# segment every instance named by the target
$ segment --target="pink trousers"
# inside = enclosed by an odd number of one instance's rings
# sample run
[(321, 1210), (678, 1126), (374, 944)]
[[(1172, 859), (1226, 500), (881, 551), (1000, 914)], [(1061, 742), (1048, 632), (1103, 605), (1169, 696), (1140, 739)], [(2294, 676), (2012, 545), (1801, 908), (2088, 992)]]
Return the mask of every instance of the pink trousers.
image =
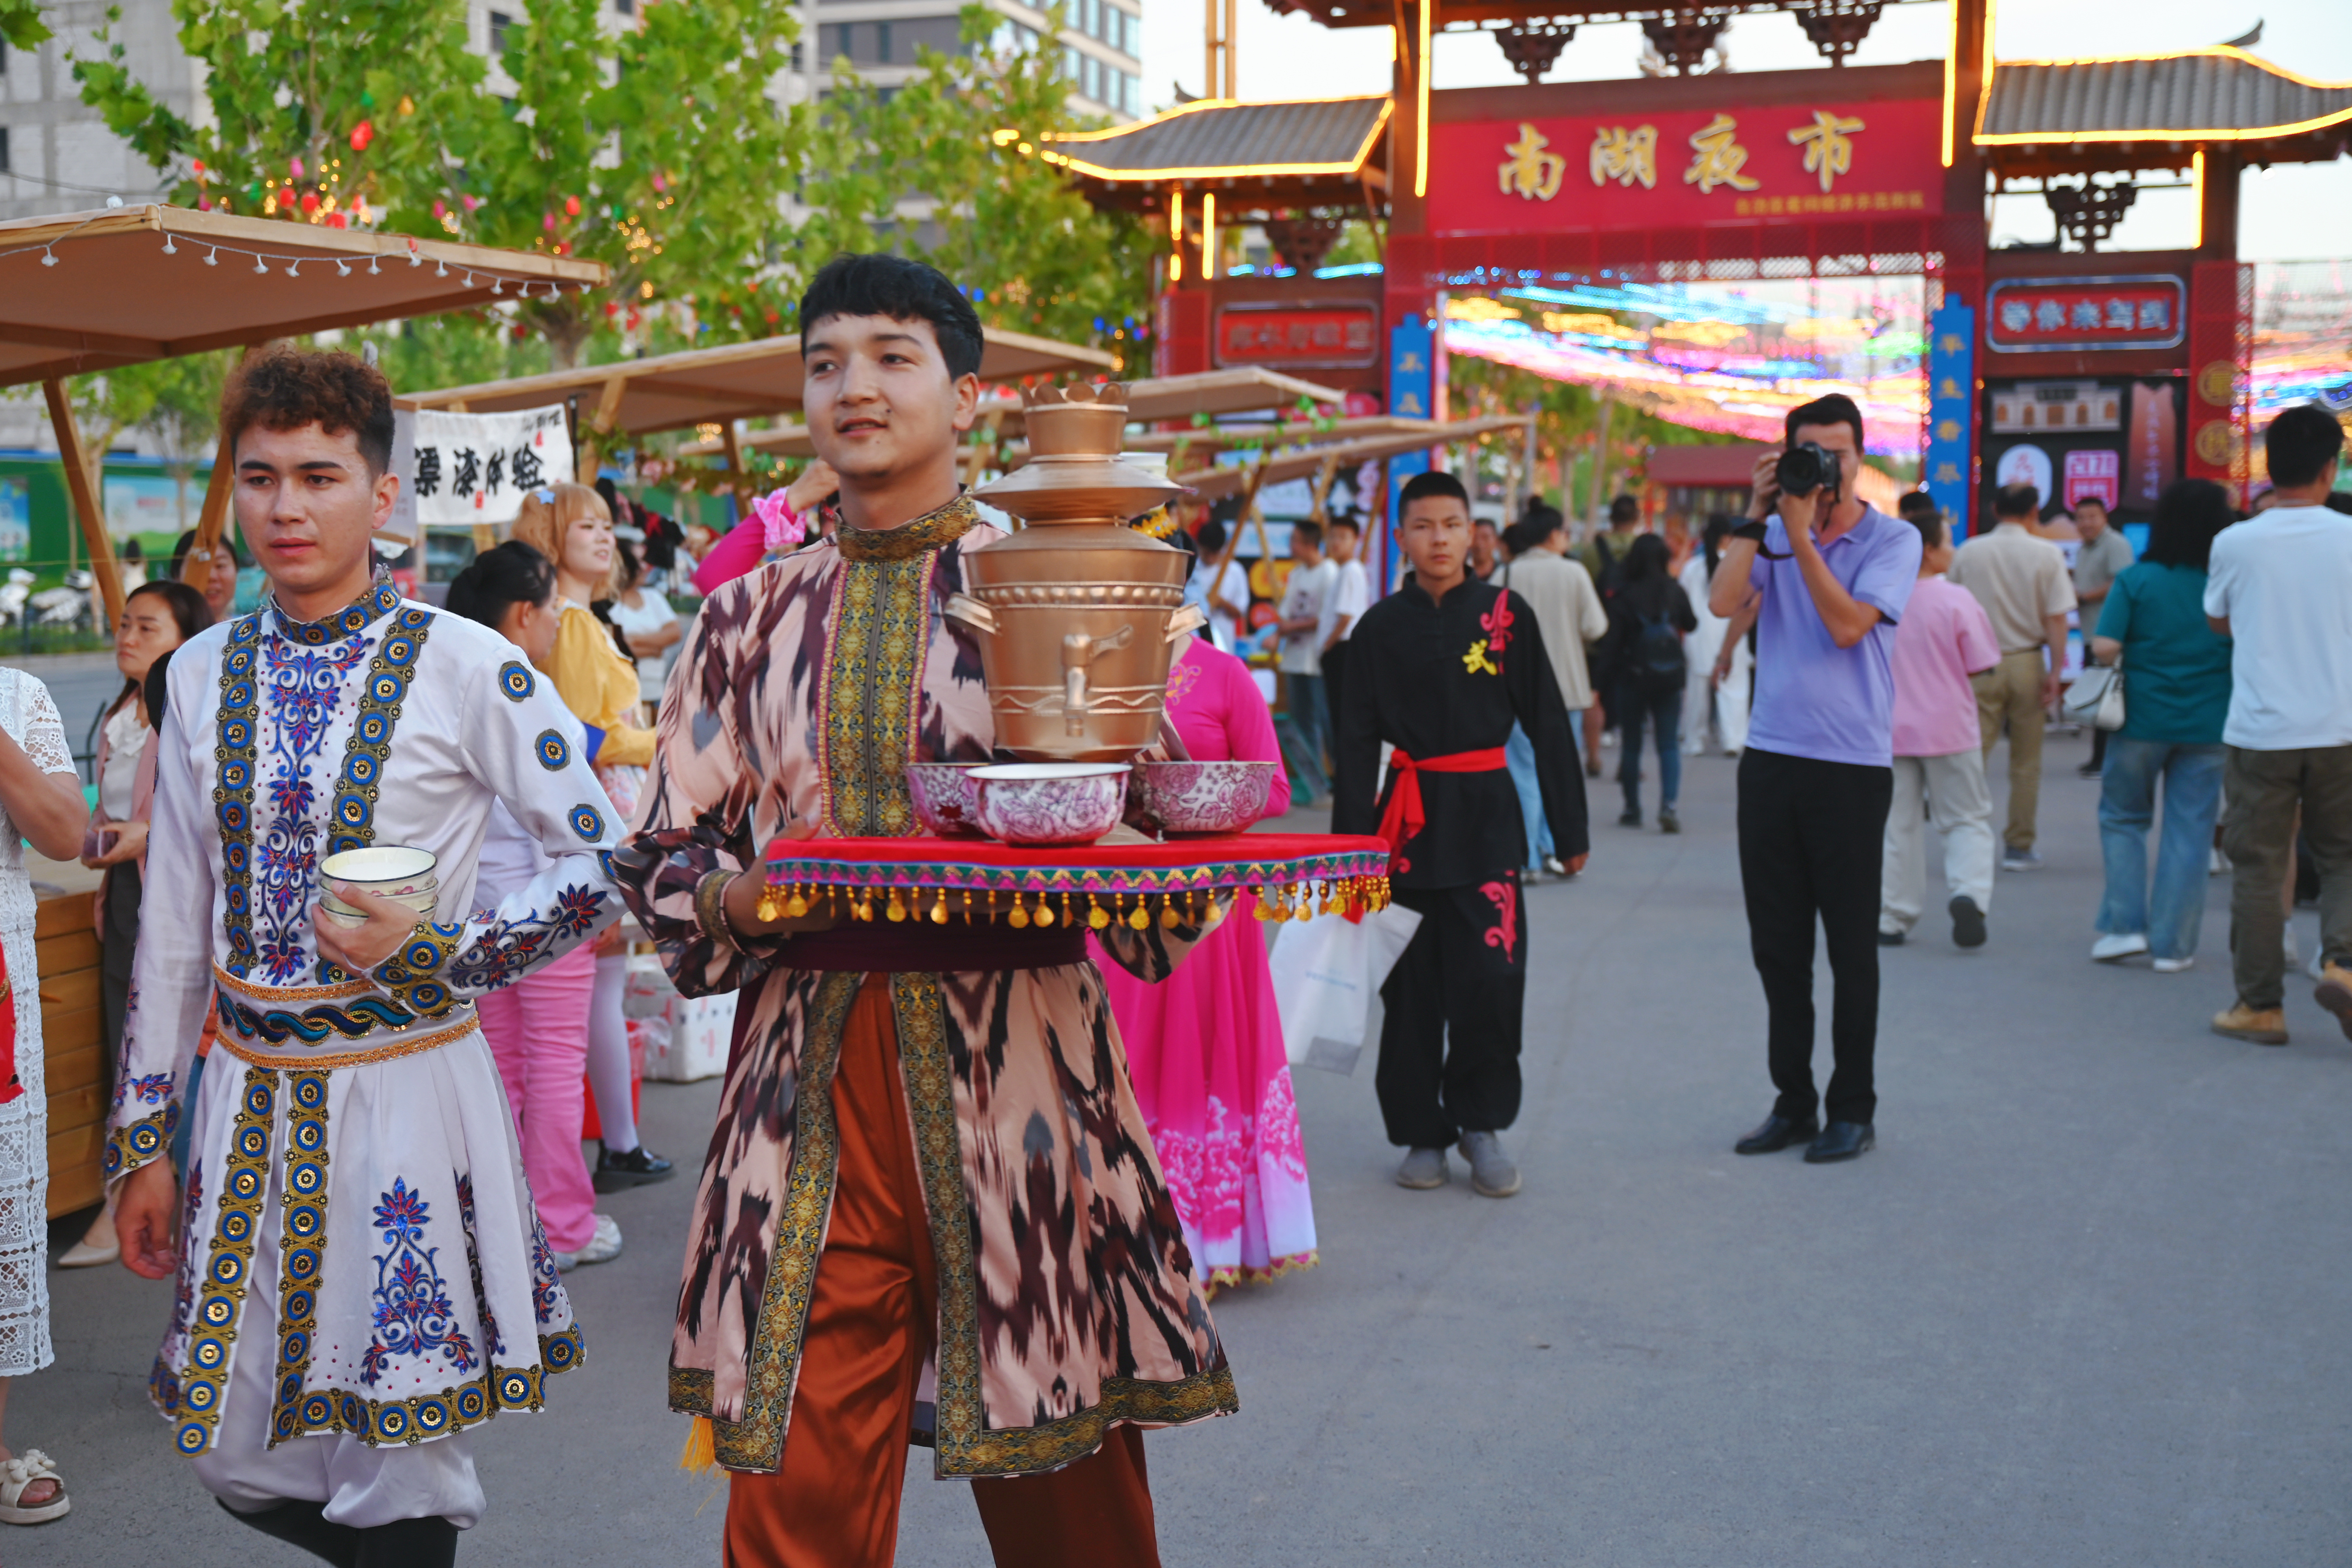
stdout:
[(520, 1140), (526, 1174), (550, 1247), (562, 1253), (580, 1250), (594, 1237), (593, 1193), (581, 1145), (584, 1110), (584, 1068), (597, 965), (593, 943), (583, 943), (562, 958), (478, 1000), (482, 1027), (499, 1070)]

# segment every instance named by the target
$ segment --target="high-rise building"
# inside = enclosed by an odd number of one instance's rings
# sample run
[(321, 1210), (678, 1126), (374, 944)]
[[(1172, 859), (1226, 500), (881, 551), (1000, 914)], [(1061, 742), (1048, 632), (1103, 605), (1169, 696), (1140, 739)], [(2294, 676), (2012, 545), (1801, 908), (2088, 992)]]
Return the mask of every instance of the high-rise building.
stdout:
[[(113, 196), (128, 204), (161, 199), (173, 184), (106, 127), (97, 110), (81, 101), (72, 72), (73, 58), (104, 58), (101, 27), (124, 47), (126, 68), (184, 119), (202, 116), (201, 68), (180, 48), (171, 0), (111, 0), (121, 16), (109, 26), (110, 0), (58, 0), (42, 12), (56, 37), (30, 52), (0, 45), (0, 219), (91, 209)], [(955, 0), (805, 0), (800, 61), (814, 46), (816, 70), (786, 72), (776, 91), (782, 101), (827, 91), (833, 64), (844, 58), (859, 77), (887, 92), (917, 73), (922, 48), (950, 55), (963, 47)], [(1121, 123), (1142, 114), (1140, 0), (1070, 0), (1058, 37), (1075, 111)], [(476, 0), (468, 5), (470, 47), (495, 60), (505, 29), (527, 14), (525, 0), (493, 5)], [(999, 40), (1031, 44), (1046, 29), (1046, 15), (1019, 0), (985, 0), (1001, 17)], [(630, 26), (639, 0), (603, 0), (609, 26)], [(494, 65), (488, 89), (512, 89)]]

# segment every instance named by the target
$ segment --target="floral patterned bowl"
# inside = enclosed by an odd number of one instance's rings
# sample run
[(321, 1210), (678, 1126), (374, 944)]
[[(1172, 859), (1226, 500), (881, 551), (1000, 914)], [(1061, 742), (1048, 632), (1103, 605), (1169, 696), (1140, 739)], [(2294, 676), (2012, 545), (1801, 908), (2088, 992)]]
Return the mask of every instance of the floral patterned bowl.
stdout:
[(991, 837), (1011, 845), (1070, 845), (1093, 843), (1119, 824), (1129, 767), (1123, 763), (1046, 763), (998, 764), (973, 769), (971, 776), (979, 788), (978, 813), (981, 825)]
[(917, 817), (930, 835), (940, 837), (984, 837), (978, 816), (978, 792), (971, 775), (982, 763), (908, 763), (905, 769), (910, 801)]
[(1240, 832), (1262, 817), (1278, 763), (1230, 761), (1157, 761), (1136, 764), (1134, 794), (1140, 809), (1170, 834), (1214, 834)]

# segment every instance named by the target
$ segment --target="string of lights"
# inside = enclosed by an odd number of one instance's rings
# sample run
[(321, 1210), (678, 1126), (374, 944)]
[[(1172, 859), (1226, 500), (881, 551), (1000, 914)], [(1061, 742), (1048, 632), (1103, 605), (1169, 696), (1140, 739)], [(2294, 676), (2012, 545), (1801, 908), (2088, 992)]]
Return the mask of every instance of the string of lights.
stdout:
[[(451, 277), (453, 268), (446, 258), (427, 256), (413, 238), (405, 246), (353, 256), (299, 255), (262, 250), (164, 231), (162, 252), (168, 256), (201, 251), (200, 261), (207, 267), (218, 267), (224, 255), (251, 262), (250, 271), (268, 276), (280, 264), (286, 277), (299, 278), (302, 267), (333, 268), (340, 278), (352, 277), (357, 265), (364, 261), (363, 275), (381, 276), (383, 262), (404, 262), (413, 269), (432, 261), (436, 278)], [(552, 279), (521, 278), (492, 268), (458, 264), (454, 269), (470, 288), (480, 279), (490, 279), (492, 295), (503, 296), (511, 284), (518, 299), (528, 299), (542, 289), (546, 299), (560, 297), (563, 284)], [(53, 247), (72, 238), (71, 234), (56, 240), (0, 250), (0, 261), (38, 254), (45, 268), (60, 264)], [(589, 293), (593, 285), (583, 281), (574, 285), (580, 294)], [(186, 237), (185, 247), (176, 242)]]

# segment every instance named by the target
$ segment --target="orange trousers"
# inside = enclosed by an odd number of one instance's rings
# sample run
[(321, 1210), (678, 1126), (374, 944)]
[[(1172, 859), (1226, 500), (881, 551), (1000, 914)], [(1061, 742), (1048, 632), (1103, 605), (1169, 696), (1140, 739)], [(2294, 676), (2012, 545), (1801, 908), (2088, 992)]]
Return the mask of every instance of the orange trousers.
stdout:
[[(832, 1091), (841, 1149), (833, 1209), (814, 1288), (782, 1463), (776, 1474), (731, 1473), (723, 1550), (725, 1568), (889, 1568), (894, 1561), (910, 1427), (920, 1374), (934, 1344), (937, 1302), (934, 1257), (901, 1076), (888, 978), (877, 974), (863, 987), (847, 1020)], [(998, 1565), (1025, 1568), (1159, 1568), (1156, 1531), (1139, 1429), (1117, 1426), (1095, 1455), (1045, 1476), (975, 1479), (971, 1485)]]

